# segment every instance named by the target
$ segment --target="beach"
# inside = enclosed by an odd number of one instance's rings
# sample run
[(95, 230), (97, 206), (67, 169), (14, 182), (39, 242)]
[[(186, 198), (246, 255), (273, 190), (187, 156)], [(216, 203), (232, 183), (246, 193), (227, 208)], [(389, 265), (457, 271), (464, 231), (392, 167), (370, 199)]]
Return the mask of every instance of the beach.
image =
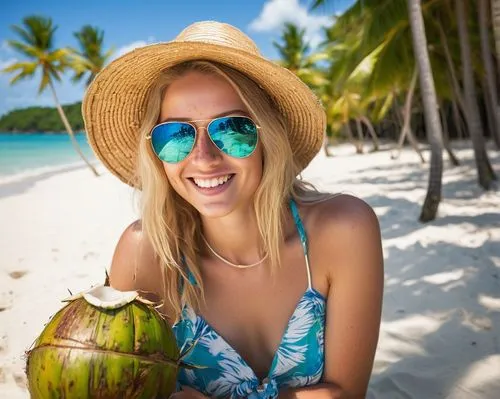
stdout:
[[(330, 149), (335, 156), (328, 158), (321, 152), (303, 173), (303, 177), (325, 191), (349, 193), (360, 197), (373, 207), (379, 218), (383, 240), (385, 263), (385, 288), (381, 331), (368, 398), (484, 398), (489, 399), (500, 398), (500, 190), (485, 192), (479, 188), (470, 143), (455, 143), (454, 148), (463, 165), (453, 168), (444, 154), (443, 198), (437, 219), (424, 225), (417, 221), (427, 186), (428, 164), (422, 165), (415, 153), (405, 148), (398, 159), (393, 161), (388, 150), (356, 155), (351, 145), (341, 145)], [(97, 179), (80, 162), (0, 177), (0, 382), (0, 398), (13, 399), (29, 398), (24, 371), (25, 353), (50, 317), (62, 306), (60, 299), (105, 281), (105, 269), (109, 267), (114, 248), (123, 230), (138, 217), (137, 194), (98, 164), (100, 175)], [(489, 155), (496, 173), (500, 176), (500, 152), (490, 150)], [(429, 159), (429, 152), (424, 149), (424, 156)]]

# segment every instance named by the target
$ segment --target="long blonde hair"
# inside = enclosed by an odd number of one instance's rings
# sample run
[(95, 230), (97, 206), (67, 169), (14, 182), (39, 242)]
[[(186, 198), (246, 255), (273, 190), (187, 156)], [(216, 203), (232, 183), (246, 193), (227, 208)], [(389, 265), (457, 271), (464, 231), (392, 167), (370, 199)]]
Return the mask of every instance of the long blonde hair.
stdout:
[[(201, 220), (195, 208), (178, 195), (168, 182), (162, 164), (152, 151), (149, 141), (145, 139), (159, 119), (161, 102), (168, 86), (176, 79), (191, 71), (195, 71), (223, 76), (237, 92), (248, 109), (251, 116), (261, 128), (259, 132), (263, 153), (263, 172), (261, 181), (254, 195), (254, 208), (264, 251), (268, 253), (272, 272), (280, 265), (279, 246), (283, 239), (283, 213), (288, 200), (292, 197), (302, 201), (310, 201), (322, 196), (309, 185), (296, 178), (300, 170), (294, 159), (287, 135), (286, 122), (276, 107), (271, 96), (245, 75), (227, 66), (206, 61), (192, 61), (175, 66), (164, 72), (151, 88), (146, 104), (140, 133), (137, 171), (142, 190), (141, 203), (142, 225), (143, 233), (150, 242), (158, 258), (163, 278), (163, 296), (174, 313), (175, 321), (179, 318), (183, 303), (187, 303), (195, 309), (199, 309), (200, 301), (204, 299), (204, 288), (199, 266), (199, 255), (202, 248), (201, 231)], [(196, 279), (196, 286), (188, 283), (188, 272)]]

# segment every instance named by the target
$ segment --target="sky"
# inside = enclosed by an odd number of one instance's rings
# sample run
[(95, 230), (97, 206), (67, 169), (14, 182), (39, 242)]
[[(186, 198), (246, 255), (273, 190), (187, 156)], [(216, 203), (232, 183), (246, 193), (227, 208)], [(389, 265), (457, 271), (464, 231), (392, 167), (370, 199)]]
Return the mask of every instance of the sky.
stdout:
[[(21, 56), (8, 46), (7, 40), (18, 39), (10, 26), (21, 25), (23, 18), (30, 15), (39, 15), (52, 18), (54, 24), (58, 26), (55, 35), (55, 47), (78, 46), (73, 34), (84, 25), (89, 24), (104, 30), (104, 50), (114, 49), (114, 58), (136, 47), (158, 42), (172, 40), (184, 28), (191, 23), (202, 20), (215, 20), (232, 24), (239, 28), (253, 39), (264, 56), (274, 59), (278, 57), (277, 52), (272, 43), (279, 40), (283, 24), (288, 21), (295, 23), (306, 29), (306, 38), (313, 46), (321, 40), (321, 28), (331, 23), (332, 15), (343, 12), (355, 0), (330, 0), (326, 6), (312, 12), (310, 8), (312, 0), (109, 0), (89, 0), (79, 1), (57, 0), (0, 0), (0, 70), (15, 62), (24, 60)], [(53, 99), (48, 89), (38, 96), (39, 75), (11, 86), (9, 81), (13, 75), (0, 72), (0, 116), (13, 109), (34, 105), (43, 106), (53, 106)], [(61, 83), (56, 83), (56, 89), (60, 102), (64, 104), (81, 101), (85, 88), (83, 83), (77, 84), (71, 82), (72, 73), (63, 74)]]

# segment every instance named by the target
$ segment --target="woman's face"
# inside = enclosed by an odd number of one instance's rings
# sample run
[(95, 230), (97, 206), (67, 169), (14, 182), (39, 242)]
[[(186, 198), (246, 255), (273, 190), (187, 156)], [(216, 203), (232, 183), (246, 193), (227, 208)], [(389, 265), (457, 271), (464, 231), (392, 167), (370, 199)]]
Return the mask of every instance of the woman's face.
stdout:
[(254, 194), (262, 178), (262, 151), (260, 143), (252, 154), (245, 158), (234, 158), (220, 151), (209, 138), (206, 128), (210, 120), (222, 116), (234, 115), (249, 116), (248, 110), (233, 87), (221, 76), (192, 71), (177, 79), (168, 87), (161, 104), (160, 123), (168, 120), (185, 121), (202, 121), (193, 123), (197, 128), (196, 143), (191, 153), (182, 161), (175, 164), (163, 163), (168, 180), (177, 193), (192, 205), (205, 217), (223, 217), (237, 210), (245, 211), (252, 206)]

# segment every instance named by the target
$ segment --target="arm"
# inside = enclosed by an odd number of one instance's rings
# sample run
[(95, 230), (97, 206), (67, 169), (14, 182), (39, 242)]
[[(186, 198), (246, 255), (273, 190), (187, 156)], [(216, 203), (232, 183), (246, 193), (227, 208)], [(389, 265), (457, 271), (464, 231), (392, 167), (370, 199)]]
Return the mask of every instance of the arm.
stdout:
[(161, 276), (151, 245), (144, 238), (140, 221), (136, 221), (127, 227), (121, 236), (115, 249), (110, 269), (110, 285), (114, 288), (121, 291), (134, 290), (140, 290), (157, 293), (160, 286)]
[[(162, 286), (161, 282), (163, 278), (153, 249), (148, 241), (144, 238), (140, 221), (135, 221), (125, 229), (119, 240), (114, 253), (110, 270), (110, 285), (116, 289), (121, 291), (134, 290), (140, 290), (156, 294), (161, 292)], [(181, 391), (173, 393), (168, 399), (209, 399), (201, 393), (189, 387), (183, 386)], [(165, 305), (162, 310), (166, 312), (167, 308)]]
[(339, 387), (334, 384), (320, 383), (315, 385), (307, 387), (291, 389), (285, 389), (280, 391), (278, 398), (283, 399), (343, 399), (342, 391)]
[(305, 399), (310, 398), (365, 398), (372, 369), (378, 339), (381, 315), (384, 273), (380, 231), (376, 215), (368, 205), (355, 197), (342, 195), (320, 205), (312, 222), (314, 234), (311, 240), (311, 249), (312, 263), (322, 267), (329, 280), (329, 290), (327, 300), (325, 338), (325, 363), (322, 384), (283, 392), (283, 398)]

